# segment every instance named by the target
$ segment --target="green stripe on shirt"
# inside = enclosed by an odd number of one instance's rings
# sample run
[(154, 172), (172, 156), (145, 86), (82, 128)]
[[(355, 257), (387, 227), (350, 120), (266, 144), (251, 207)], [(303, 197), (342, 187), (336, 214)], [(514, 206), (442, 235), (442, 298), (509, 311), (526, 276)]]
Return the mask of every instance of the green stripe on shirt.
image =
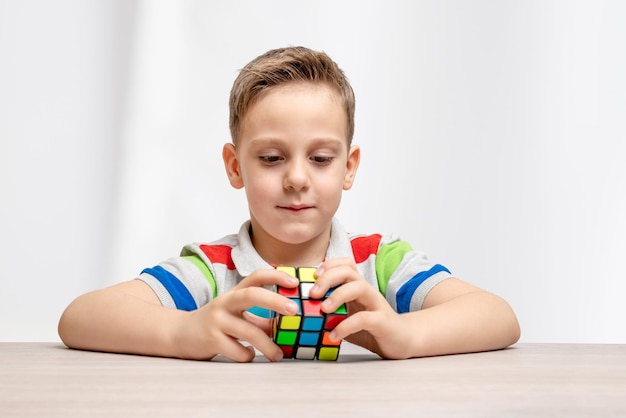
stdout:
[(396, 241), (391, 243), (381, 245), (376, 256), (375, 265), (376, 274), (379, 288), (382, 294), (386, 295), (388, 283), (390, 278), (402, 261), (405, 254), (412, 251), (412, 247), (405, 241)]
[(211, 288), (212, 292), (212, 298), (215, 298), (217, 295), (217, 286), (213, 275), (207, 266), (201, 258), (197, 255), (190, 255), (181, 257), (193, 263), (202, 273), (208, 282)]

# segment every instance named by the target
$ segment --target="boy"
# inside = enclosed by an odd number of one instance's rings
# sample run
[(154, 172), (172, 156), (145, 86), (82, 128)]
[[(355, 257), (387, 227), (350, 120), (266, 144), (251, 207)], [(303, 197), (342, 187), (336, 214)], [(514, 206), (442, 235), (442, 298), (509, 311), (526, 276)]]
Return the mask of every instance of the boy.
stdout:
[(297, 312), (294, 303), (266, 288), (272, 285), (295, 287), (298, 283), (286, 274), (273, 269), (271, 265), (318, 266), (316, 285), (309, 294), (320, 298), (332, 287), (339, 286), (322, 305), (323, 312), (331, 312), (346, 302), (349, 317), (337, 326), (331, 336), (336, 340), (344, 339), (389, 359), (395, 359), (500, 349), (517, 342), (520, 331), (516, 316), (505, 300), (452, 277), (446, 267), (428, 262), (425, 257), (394, 236), (348, 234), (334, 217), (343, 191), (352, 187), (360, 160), (360, 147), (351, 144), (354, 128), (354, 93), (342, 71), (326, 54), (299, 47), (271, 50), (244, 66), (234, 83), (230, 99), (230, 125), (232, 141), (223, 147), (223, 159), (230, 185), (246, 192), (251, 217), (238, 233), (209, 244), (186, 245), (180, 256), (143, 271), (139, 278), (82, 295), (70, 304), (59, 321), (59, 336), (69, 348), (209, 360), (219, 354), (241, 363), (254, 360), (254, 347), (271, 361), (282, 360), (282, 351), (269, 338), (269, 320), (251, 313), (263, 308), (287, 315)]

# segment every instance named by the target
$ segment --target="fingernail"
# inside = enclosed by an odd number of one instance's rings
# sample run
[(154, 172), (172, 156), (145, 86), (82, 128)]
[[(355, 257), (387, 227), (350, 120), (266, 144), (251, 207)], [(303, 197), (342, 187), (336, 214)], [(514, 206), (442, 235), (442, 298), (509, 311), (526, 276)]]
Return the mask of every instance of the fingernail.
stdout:
[(333, 341), (337, 341), (338, 339), (337, 340), (337, 335), (335, 331), (331, 331), (329, 335), (328, 335), (331, 340)]
[(322, 275), (325, 271), (326, 270), (322, 267), (318, 268), (315, 272), (315, 277), (318, 277)]
[(322, 302), (322, 306), (325, 308), (331, 308), (332, 306), (332, 300), (327, 298)]
[(286, 305), (286, 309), (289, 313), (293, 313), (293, 314), (297, 313), (298, 309), (298, 305), (294, 302), (293, 301), (289, 301)]
[(283, 358), (283, 353), (284, 352), (280, 351), (273, 357), (273, 361), (276, 362), (278, 362), (282, 360)]

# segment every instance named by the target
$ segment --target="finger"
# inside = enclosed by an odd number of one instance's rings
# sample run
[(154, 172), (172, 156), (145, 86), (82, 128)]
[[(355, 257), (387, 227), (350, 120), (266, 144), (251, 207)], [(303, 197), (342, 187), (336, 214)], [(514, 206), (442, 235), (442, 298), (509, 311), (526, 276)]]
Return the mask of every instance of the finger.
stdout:
[(253, 314), (248, 311), (243, 311), (243, 318), (247, 321), (261, 329), (269, 336), (271, 332), (271, 320), (266, 318), (261, 317)]
[(241, 281), (235, 288), (236, 289), (251, 287), (260, 287), (278, 285), (290, 288), (295, 287), (299, 283), (297, 279), (282, 271), (273, 269), (257, 269), (252, 273)]
[(341, 322), (333, 329), (329, 335), (329, 338), (334, 341), (339, 341), (359, 332), (363, 331), (370, 332), (375, 331), (381, 324), (380, 316), (374, 312), (368, 311), (361, 311), (356, 314), (350, 316)]
[(353, 259), (349, 258), (332, 258), (334, 259), (329, 259), (325, 261), (319, 266), (318, 271), (321, 270), (323, 271), (338, 267), (339, 266), (350, 266), (353, 270), (358, 271), (355, 263)]
[(223, 337), (216, 344), (216, 348), (219, 354), (227, 358), (240, 363), (250, 362), (254, 359), (255, 355), (249, 348), (240, 343), (237, 339), (227, 335), (223, 335)]
[(227, 332), (231, 336), (247, 342), (257, 349), (267, 358), (271, 361), (280, 361), (283, 356), (282, 350), (272, 342), (267, 333), (261, 328), (250, 323), (248, 319), (256, 315), (246, 314), (244, 320), (239, 320), (233, 321), (233, 325)]
[[(254, 350), (255, 347), (272, 361), (282, 358), (282, 351), (272, 343), (270, 338), (263, 330), (244, 319), (234, 317), (228, 323), (228, 327), (222, 330), (224, 338), (220, 342), (221, 354), (237, 362), (248, 362), (252, 360), (256, 354)], [(245, 346), (239, 341), (244, 341), (250, 344), (252, 347)]]
[(271, 362), (277, 362), (282, 360), (284, 355), (283, 351), (268, 337), (266, 335), (265, 338), (254, 343), (250, 342), (257, 350)]
[(378, 290), (362, 279), (361, 281), (352, 281), (336, 288), (321, 304), (322, 311), (329, 313), (334, 312), (343, 304), (355, 301), (362, 305), (365, 310), (374, 310), (379, 308), (381, 303), (386, 302)]
[(344, 264), (339, 264), (329, 269), (322, 269), (321, 273), (316, 274), (317, 279), (315, 284), (311, 290), (311, 296), (317, 298), (322, 298), (328, 291), (345, 283), (356, 281), (364, 281), (364, 280), (357, 270), (353, 269), (350, 265)]
[(225, 303), (223, 298), (221, 301), (222, 304), (227, 304), (224, 308), (231, 312), (240, 314), (245, 311), (255, 306), (278, 312), (287, 315), (292, 315), (298, 312), (298, 307), (296, 303), (285, 297), (276, 293), (260, 287), (249, 287), (235, 290), (234, 290), (220, 297), (225, 298), (227, 295), (228, 299)]

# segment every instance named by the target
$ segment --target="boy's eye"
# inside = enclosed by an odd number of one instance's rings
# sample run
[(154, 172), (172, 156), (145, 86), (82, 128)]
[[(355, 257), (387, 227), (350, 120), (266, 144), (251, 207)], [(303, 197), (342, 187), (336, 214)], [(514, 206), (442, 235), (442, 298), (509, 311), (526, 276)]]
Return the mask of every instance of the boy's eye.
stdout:
[(275, 163), (280, 161), (281, 159), (281, 157), (277, 155), (261, 155), (263, 156), (259, 156), (259, 160), (264, 163)]
[(325, 156), (315, 156), (311, 159), (315, 162), (321, 164), (328, 164), (333, 161), (333, 157)]

